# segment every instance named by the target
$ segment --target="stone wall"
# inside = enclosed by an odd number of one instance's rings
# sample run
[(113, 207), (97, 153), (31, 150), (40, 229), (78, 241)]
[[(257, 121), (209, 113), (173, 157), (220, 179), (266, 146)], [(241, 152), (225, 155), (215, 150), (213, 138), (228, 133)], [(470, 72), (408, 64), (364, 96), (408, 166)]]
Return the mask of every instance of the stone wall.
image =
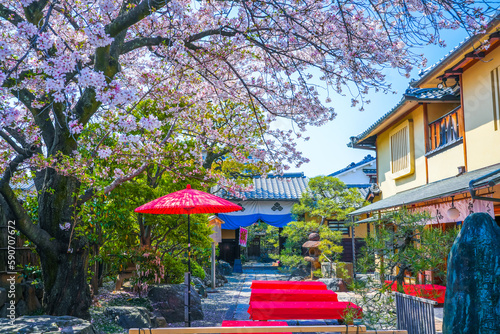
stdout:
[[(27, 315), (36, 314), (41, 312), (41, 303), (43, 295), (43, 289), (41, 284), (33, 285), (31, 281), (26, 281), (21, 283), (17, 283), (13, 286), (14, 288), (15, 316), (17, 317)], [(6, 318), (9, 313), (8, 307), (11, 303), (11, 299), (8, 295), (11, 287), (4, 282), (2, 282), (0, 289), (0, 318)]]

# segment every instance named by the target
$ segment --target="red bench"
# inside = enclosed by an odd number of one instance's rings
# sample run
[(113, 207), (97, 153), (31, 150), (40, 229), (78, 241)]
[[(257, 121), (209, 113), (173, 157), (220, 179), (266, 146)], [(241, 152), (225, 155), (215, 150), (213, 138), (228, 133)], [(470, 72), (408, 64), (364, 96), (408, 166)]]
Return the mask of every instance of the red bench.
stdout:
[(288, 289), (311, 290), (327, 290), (327, 287), (325, 283), (316, 281), (262, 281), (254, 280), (251, 285), (251, 289)]
[(252, 301), (247, 312), (250, 314), (250, 319), (257, 320), (289, 320), (293, 319), (297, 320), (314, 319), (343, 319), (346, 313), (350, 309), (354, 308), (356, 313), (355, 318), (362, 318), (362, 309), (353, 303), (347, 302), (269, 302), (271, 301), (264, 302)]
[(292, 302), (305, 301), (318, 301), (334, 302), (338, 301), (337, 295), (334, 291), (328, 290), (308, 290), (286, 289), (254, 289), (251, 291), (250, 302), (255, 301), (278, 301), (284, 302), (288, 301)]
[[(432, 284), (403, 284), (403, 290), (405, 294), (428, 299), (433, 300), (439, 303), (439, 304), (443, 304), (445, 300), (446, 287), (444, 286)], [(397, 291), (397, 282), (385, 281), (385, 284), (390, 287), (392, 291)]]

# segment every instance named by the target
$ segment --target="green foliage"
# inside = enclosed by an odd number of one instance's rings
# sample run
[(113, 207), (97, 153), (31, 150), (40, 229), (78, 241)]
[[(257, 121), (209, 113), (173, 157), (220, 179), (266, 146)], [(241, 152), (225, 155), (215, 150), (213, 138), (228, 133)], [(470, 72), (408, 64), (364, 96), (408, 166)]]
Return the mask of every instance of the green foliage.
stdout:
[[(86, 223), (82, 227), (89, 240), (93, 250), (90, 263), (92, 268), (93, 262), (105, 262), (109, 271), (105, 274), (113, 278), (122, 270), (132, 264), (142, 266), (141, 272), (148, 272), (147, 276), (141, 275), (136, 282), (142, 286), (159, 282), (160, 268), (165, 269), (161, 282), (170, 283), (179, 283), (183, 281), (184, 272), (187, 271), (187, 215), (139, 215), (134, 212), (135, 208), (156, 198), (187, 187), (184, 183), (175, 183), (165, 175), (154, 187), (150, 185), (147, 174), (122, 185), (108, 196), (102, 196), (86, 203), (86, 214), (83, 218)], [(208, 225), (207, 215), (191, 215), (191, 230), (192, 260), (193, 268), (198, 268), (196, 261), (202, 265), (208, 262), (210, 254), (210, 238), (211, 230)], [(149, 260), (157, 257), (161, 260), (159, 265)], [(201, 188), (197, 181), (192, 182), (194, 188)], [(152, 254), (151, 258), (145, 258), (142, 254)], [(196, 274), (203, 277), (202, 270)], [(148, 243), (144, 243), (145, 238)]]
[(21, 270), (21, 277), (26, 280), (32, 280), (31, 284), (36, 285), (41, 284), (42, 274), (40, 267), (37, 265), (25, 265), (23, 266), (18, 266)]
[(319, 231), (321, 242), (318, 248), (321, 252), (319, 259), (320, 262), (324, 262), (326, 261), (331, 262), (335, 262), (339, 259), (337, 257), (343, 252), (343, 248), (340, 244), (342, 237), (341, 232), (337, 231), (332, 231), (327, 225), (322, 225), (319, 227)]
[(303, 219), (306, 215), (312, 218), (324, 219), (329, 218), (339, 220), (345, 220), (348, 214), (364, 204), (364, 200), (357, 189), (353, 188), (347, 188), (344, 183), (337, 178), (328, 176), (319, 176), (310, 179), (308, 186), (309, 191), (302, 194), (300, 202), (293, 207), (292, 213)]
[(406, 275), (410, 275), (416, 278), (418, 274), (430, 270), (434, 272), (434, 278), (439, 280), (439, 284), (445, 284), (446, 272), (446, 259), (459, 230), (454, 227), (443, 230), (439, 225), (425, 225), (430, 217), (427, 213), (410, 212), (404, 209), (386, 214), (380, 221), (374, 223), (375, 231), (366, 240), (366, 246), (362, 251), (362, 255), (357, 264), (357, 270), (366, 273), (376, 270), (380, 273), (380, 280), (376, 281), (369, 276), (363, 284), (356, 282), (352, 287), (357, 294), (362, 297), (356, 302), (364, 309), (363, 323), (369, 327), (382, 328), (395, 326), (394, 300), (389, 287), (383, 284), (384, 279), (388, 280), (387, 275), (395, 275), (395, 280), (401, 285)]
[(195, 277), (197, 277), (203, 280), (205, 277), (205, 273), (201, 265), (200, 265), (196, 262), (192, 262), (191, 267), (192, 275)]
[(342, 237), (340, 232), (331, 230), (325, 223), (325, 219), (344, 220), (354, 209), (363, 205), (364, 201), (359, 192), (355, 189), (348, 189), (345, 184), (336, 178), (325, 176), (321, 176), (310, 179), (309, 184), (309, 191), (302, 194), (300, 202), (294, 205), (292, 212), (296, 217), (297, 220), (287, 225), (283, 230), (283, 235), (287, 238), (285, 244), (285, 249), (280, 259), (284, 265), (292, 268), (306, 263), (302, 255), (302, 246), (308, 239), (309, 234), (315, 232), (319, 233), (321, 240), (319, 248), (322, 252), (320, 261), (328, 260), (335, 262), (338, 256), (343, 250), (339, 244)]
[(134, 249), (129, 252), (130, 256), (130, 261), (136, 265), (136, 275), (132, 279), (133, 286), (140, 292), (147, 292), (149, 286), (153, 284), (159, 284), (164, 280), (165, 272), (165, 268), (161, 261), (160, 253), (156, 250), (144, 248), (142, 249)]
[[(358, 265), (366, 271), (377, 267), (382, 274), (395, 275), (398, 267), (397, 281), (402, 284), (405, 273), (410, 273), (414, 276), (421, 272), (428, 270), (434, 270), (436, 274), (444, 279), (444, 264), (453, 242), (458, 232), (457, 228), (442, 230), (440, 226), (425, 225), (430, 218), (429, 213), (414, 213), (404, 209), (385, 215), (382, 220), (374, 224), (376, 232), (366, 239), (366, 246), (363, 251), (363, 255)], [(378, 260), (383, 258), (383, 262)]]
[(433, 272), (434, 279), (440, 282), (445, 286), (447, 282), (447, 275), (446, 271), (447, 267), (445, 259), (447, 258), (451, 250), (451, 248), (459, 232), (459, 228), (457, 227), (448, 228), (444, 230), (439, 227), (441, 226), (434, 226), (423, 230), (419, 247), (420, 253), (422, 257), (422, 265)]
[(261, 221), (259, 221), (248, 227), (247, 244), (249, 244), (257, 238), (260, 240), (260, 252), (259, 261), (268, 261), (271, 259), (278, 259), (279, 237), (279, 228), (270, 225)]

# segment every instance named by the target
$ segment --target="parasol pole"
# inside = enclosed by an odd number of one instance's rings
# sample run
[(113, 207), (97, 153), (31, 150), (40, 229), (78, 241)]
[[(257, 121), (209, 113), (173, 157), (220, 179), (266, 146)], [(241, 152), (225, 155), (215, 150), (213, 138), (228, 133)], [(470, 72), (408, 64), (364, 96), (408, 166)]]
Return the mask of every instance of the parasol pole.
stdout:
[(190, 310), (191, 292), (191, 252), (190, 231), (190, 214), (188, 214), (188, 263), (187, 284), (187, 313), (185, 317), (186, 323), (186, 327), (191, 327), (191, 314)]

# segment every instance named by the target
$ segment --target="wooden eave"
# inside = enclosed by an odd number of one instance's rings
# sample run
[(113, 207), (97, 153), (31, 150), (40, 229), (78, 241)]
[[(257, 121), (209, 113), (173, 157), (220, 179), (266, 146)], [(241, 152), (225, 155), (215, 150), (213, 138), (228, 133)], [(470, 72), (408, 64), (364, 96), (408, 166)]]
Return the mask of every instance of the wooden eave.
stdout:
[(416, 101), (407, 99), (402, 102), (402, 104), (397, 109), (382, 122), (373, 128), (371, 131), (361, 138), (358, 139), (357, 146), (361, 146), (364, 141), (372, 137), (377, 135), (382, 132), (387, 126), (385, 125), (389, 122), (391, 124), (400, 119), (406, 116), (408, 112), (412, 110), (416, 106), (418, 106)]
[[(461, 68), (465, 71), (473, 63), (477, 62), (478, 59), (465, 58), (472, 53), (476, 53), (485, 52), (485, 57), (494, 48), (498, 46), (498, 42), (500, 39), (500, 15), (497, 15), (488, 25), (484, 34), (480, 34), (473, 36), (463, 43), (460, 47), (453, 51), (447, 56), (434, 66), (420, 78), (410, 84), (414, 87), (418, 87), (422, 88), (429, 87), (434, 87), (442, 81), (439, 78), (443, 75), (445, 70), (450, 68), (454, 69)], [(488, 34), (491, 45), (489, 50), (477, 52), (477, 48), (480, 46), (481, 42), (488, 38)]]
[[(355, 147), (368, 149), (371, 144), (374, 140), (374, 137), (400, 122), (403, 119), (420, 106), (427, 103), (460, 103), (460, 98), (452, 98), (440, 100), (432, 99), (417, 99), (410, 97), (406, 97), (402, 104), (390, 115), (386, 119), (376, 126), (368, 133), (363, 136), (363, 138), (359, 138), (355, 146)], [(362, 143), (369, 140), (371, 141), (366, 146)]]
[(499, 46), (500, 46), (500, 32), (496, 32), (491, 34), (488, 40), (491, 46), (486, 50), (480, 51), (478, 50), (472, 51), (468, 53), (459, 61), (452, 66), (445, 70), (443, 74), (435, 78), (441, 80), (451, 78), (458, 78), (465, 71), (472, 66), (485, 57)]

